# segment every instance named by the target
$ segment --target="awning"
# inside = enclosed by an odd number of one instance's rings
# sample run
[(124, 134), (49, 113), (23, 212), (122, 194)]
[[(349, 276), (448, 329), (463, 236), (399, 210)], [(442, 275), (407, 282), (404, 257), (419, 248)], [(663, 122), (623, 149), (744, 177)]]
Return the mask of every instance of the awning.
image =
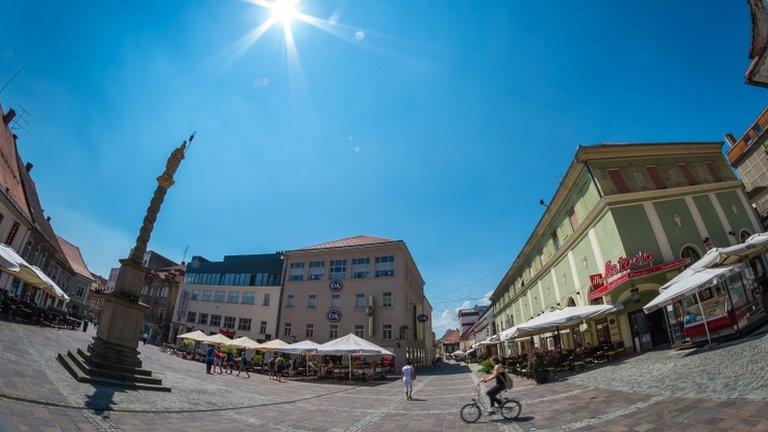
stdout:
[(478, 343), (481, 346), (499, 344), (500, 342), (500, 338), (498, 334), (490, 337)]
[(517, 332), (517, 328), (513, 326), (513, 327), (507, 329), (503, 331), (499, 334), (501, 340), (503, 341), (507, 341), (514, 338), (516, 336)]
[(643, 309), (647, 314), (695, 293), (707, 287), (721, 278), (738, 271), (741, 267), (738, 265), (726, 265), (728, 266), (698, 269), (693, 270), (690, 268), (676, 277), (660, 288), (661, 293), (647, 304)]
[(46, 292), (53, 297), (69, 302), (69, 296), (52, 280), (39, 268), (30, 264), (20, 256), (10, 247), (4, 244), (0, 244), (0, 270), (20, 279), (29, 284)]
[(231, 340), (227, 345), (230, 345), (238, 348), (247, 349), (257, 349), (261, 346), (259, 343), (245, 336), (239, 338)]
[(390, 355), (392, 354), (383, 348), (351, 333), (347, 335), (325, 343), (321, 345), (317, 348), (317, 352), (323, 354), (331, 354), (335, 355), (344, 354), (356, 354), (369, 355), (384, 354), (384, 350)]
[(199, 341), (204, 341), (207, 339), (207, 335), (205, 335), (202, 331), (198, 330), (191, 332), (180, 335), (177, 336), (177, 338), (188, 340)]
[(233, 340), (229, 338), (223, 335), (224, 334), (217, 333), (217, 334), (206, 337), (202, 342), (206, 343), (219, 345), (220, 344), (229, 344)]
[(280, 348), (282, 348), (289, 345), (289, 344), (285, 342), (280, 339), (275, 339), (264, 343), (260, 345), (258, 349), (262, 351), (276, 351)]
[(277, 351), (286, 353), (295, 354), (304, 354), (315, 353), (320, 345), (310, 340), (306, 340), (276, 348)]
[(568, 307), (560, 309), (552, 309), (539, 316), (518, 325), (508, 330), (506, 338), (515, 338), (526, 337), (555, 331), (579, 325), (586, 320), (592, 320), (600, 318), (615, 312), (620, 309), (613, 305), (588, 305), (586, 306), (580, 306)]
[(635, 270), (626, 271), (619, 274), (606, 281), (603, 285), (589, 292), (588, 297), (590, 300), (601, 297), (611, 291), (615, 288), (633, 279), (652, 275), (665, 272), (682, 267), (688, 263), (688, 258), (683, 258)]

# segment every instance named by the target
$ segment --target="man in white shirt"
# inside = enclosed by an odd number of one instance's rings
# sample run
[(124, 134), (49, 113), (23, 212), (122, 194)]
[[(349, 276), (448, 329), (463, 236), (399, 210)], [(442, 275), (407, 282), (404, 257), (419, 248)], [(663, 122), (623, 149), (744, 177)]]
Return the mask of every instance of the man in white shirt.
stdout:
[(412, 362), (409, 358), (406, 365), (402, 369), (402, 380), (404, 385), (406, 398), (408, 400), (412, 400), (412, 393), (413, 381), (416, 377), (415, 370), (412, 365)]

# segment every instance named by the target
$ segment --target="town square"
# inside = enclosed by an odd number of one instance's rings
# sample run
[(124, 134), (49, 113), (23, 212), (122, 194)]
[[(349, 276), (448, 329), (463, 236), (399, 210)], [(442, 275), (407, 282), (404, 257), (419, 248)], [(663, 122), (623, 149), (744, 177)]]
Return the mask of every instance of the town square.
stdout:
[(577, 7), (557, 2), (512, 1), (222, 0), (150, 2), (0, 2), (0, 255), (0, 431), (282, 431), (286, 432), (439, 431), (768, 431), (768, 0), (684, 3), (587, 1)]

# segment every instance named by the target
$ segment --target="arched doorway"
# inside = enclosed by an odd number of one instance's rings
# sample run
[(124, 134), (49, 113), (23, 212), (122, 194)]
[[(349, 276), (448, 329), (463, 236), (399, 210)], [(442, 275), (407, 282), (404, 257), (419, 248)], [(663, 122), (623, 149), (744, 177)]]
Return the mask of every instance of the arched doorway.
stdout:
[(698, 249), (691, 245), (686, 245), (681, 251), (680, 258), (688, 258), (688, 264), (687, 262), (686, 267), (696, 262), (701, 258), (701, 254)]
[(753, 234), (748, 231), (749, 230), (742, 230), (740, 233), (740, 241), (743, 243)]

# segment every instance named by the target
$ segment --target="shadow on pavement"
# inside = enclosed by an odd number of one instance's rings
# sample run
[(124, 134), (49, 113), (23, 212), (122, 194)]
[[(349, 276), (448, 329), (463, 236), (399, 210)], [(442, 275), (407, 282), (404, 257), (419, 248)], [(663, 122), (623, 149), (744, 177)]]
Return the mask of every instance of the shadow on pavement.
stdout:
[(417, 368), (417, 374), (429, 376), (432, 375), (450, 375), (467, 374), (471, 373), (470, 368), (466, 365), (451, 363), (443, 362), (435, 366), (426, 366)]
[(86, 397), (85, 406), (99, 414), (111, 410), (114, 403), (114, 394), (117, 392), (124, 392), (124, 390), (114, 388), (105, 386), (94, 386), (94, 392)]

